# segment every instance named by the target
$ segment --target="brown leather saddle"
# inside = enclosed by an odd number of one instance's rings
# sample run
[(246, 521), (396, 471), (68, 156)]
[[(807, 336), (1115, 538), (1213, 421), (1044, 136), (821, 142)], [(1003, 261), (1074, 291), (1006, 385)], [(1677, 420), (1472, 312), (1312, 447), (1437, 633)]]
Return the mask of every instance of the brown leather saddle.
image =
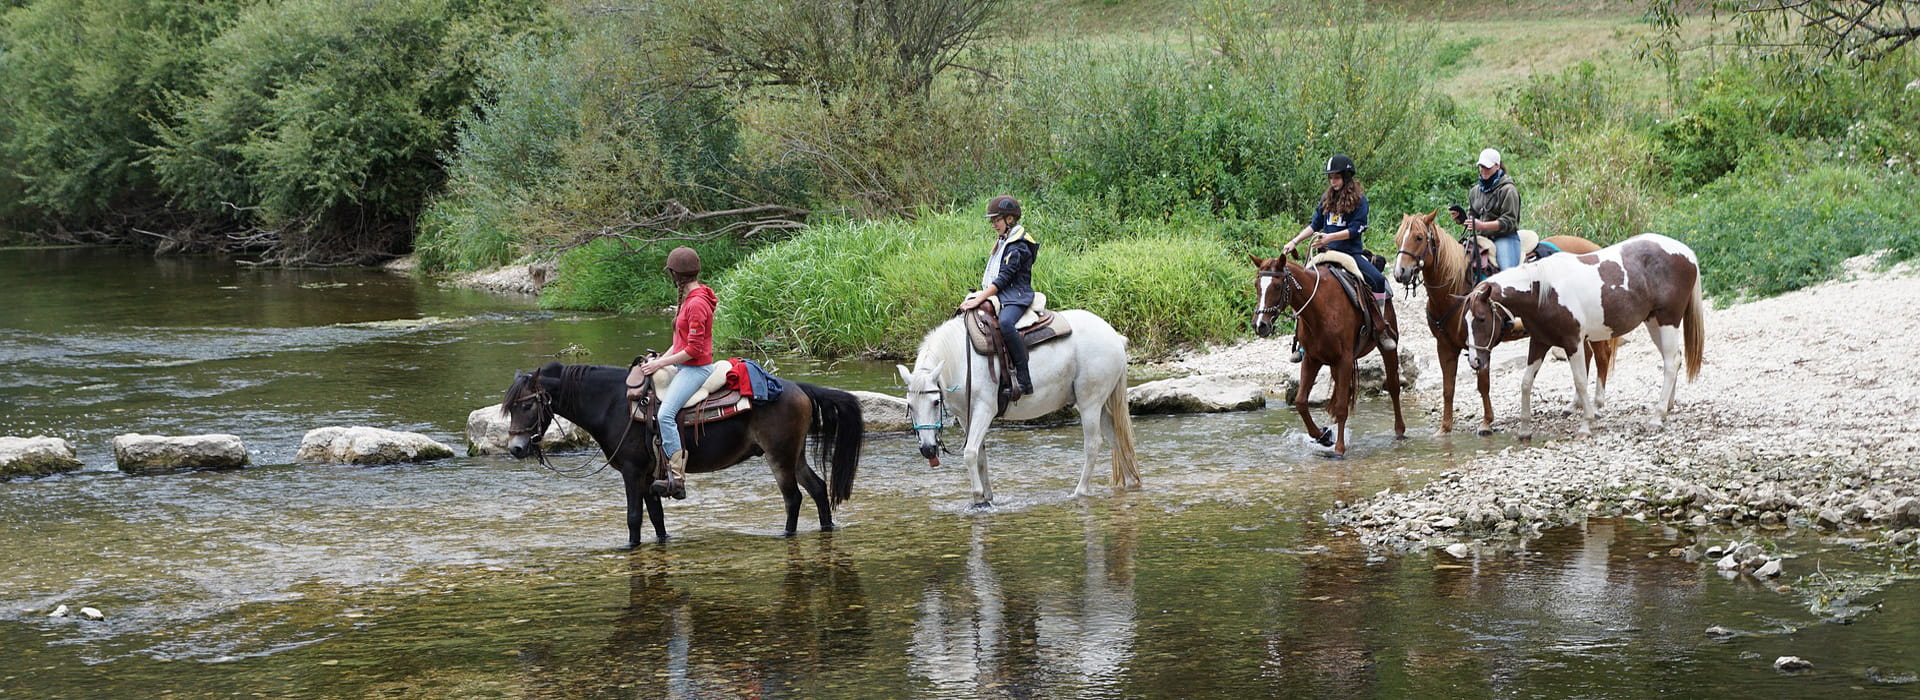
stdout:
[[(962, 313), (972, 349), (988, 359), (989, 372), (994, 375), (999, 386), (1004, 387), (1011, 386), (1014, 381), (1011, 359), (1005, 346), (998, 319), (991, 304), (984, 304), (971, 311)], [(1069, 323), (1052, 310), (1034, 309), (1024, 315), (1016, 327), (1029, 351), (1038, 345), (1069, 335), (1072, 330)], [(999, 398), (998, 415), (1004, 415), (1008, 402), (1006, 394), (1002, 393)]]
[[(752, 401), (740, 391), (725, 387), (725, 372), (715, 371), (708, 381), (677, 414), (676, 423), (683, 429), (729, 418), (752, 409)], [(670, 378), (658, 376), (648, 379), (639, 374), (638, 359), (630, 371), (628, 381), (631, 419), (645, 423), (655, 421), (659, 397)]]

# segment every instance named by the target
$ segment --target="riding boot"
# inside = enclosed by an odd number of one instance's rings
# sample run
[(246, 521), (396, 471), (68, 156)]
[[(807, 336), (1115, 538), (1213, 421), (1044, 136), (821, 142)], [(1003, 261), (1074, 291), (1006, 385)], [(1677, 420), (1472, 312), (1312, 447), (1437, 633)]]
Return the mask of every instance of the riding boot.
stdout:
[(652, 485), (652, 489), (655, 495), (664, 495), (679, 500), (686, 499), (685, 480), (685, 472), (688, 455), (687, 450), (683, 449), (668, 458), (667, 463), (668, 474), (666, 479), (655, 481)]
[(1019, 334), (1015, 333), (1008, 338), (1007, 348), (1009, 359), (1012, 365), (1018, 385), (1018, 392), (1013, 398), (1031, 395), (1033, 391), (1028, 364), (1028, 353), (1024, 340)]
[(1372, 305), (1370, 311), (1373, 315), (1376, 344), (1384, 351), (1397, 351), (1397, 329), (1389, 321), (1384, 311), (1386, 304), (1390, 303), (1385, 293), (1374, 293)]

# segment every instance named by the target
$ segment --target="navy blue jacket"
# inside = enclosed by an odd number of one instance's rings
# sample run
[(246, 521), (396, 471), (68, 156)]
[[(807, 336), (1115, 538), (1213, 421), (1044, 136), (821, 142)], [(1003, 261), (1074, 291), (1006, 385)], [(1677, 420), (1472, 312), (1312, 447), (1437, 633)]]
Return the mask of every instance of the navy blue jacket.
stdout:
[(1013, 229), (1003, 247), (998, 275), (991, 283), (999, 290), (997, 296), (1001, 305), (1030, 306), (1034, 300), (1031, 276), (1032, 268), (1037, 260), (1039, 244), (1023, 229)]
[(1311, 228), (1314, 232), (1331, 233), (1344, 231), (1350, 234), (1348, 239), (1329, 243), (1328, 249), (1358, 255), (1363, 249), (1363, 234), (1367, 227), (1369, 207), (1367, 198), (1363, 195), (1355, 210), (1345, 217), (1330, 215), (1317, 205)]

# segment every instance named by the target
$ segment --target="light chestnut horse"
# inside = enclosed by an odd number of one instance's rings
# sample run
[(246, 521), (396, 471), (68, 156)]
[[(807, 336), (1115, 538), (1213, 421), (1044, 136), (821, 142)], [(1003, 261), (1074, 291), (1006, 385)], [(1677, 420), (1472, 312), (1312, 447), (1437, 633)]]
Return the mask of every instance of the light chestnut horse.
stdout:
[[(1248, 256), (1256, 271), (1255, 284), (1257, 305), (1253, 320), (1254, 331), (1262, 338), (1273, 334), (1278, 316), (1283, 314), (1295, 318), (1297, 339), (1304, 352), (1294, 404), (1310, 437), (1333, 450), (1332, 458), (1345, 458), (1347, 425), (1355, 401), (1355, 368), (1358, 360), (1378, 348), (1383, 362), (1384, 386), (1392, 401), (1395, 437), (1406, 437), (1401, 404), (1398, 351), (1379, 347), (1376, 333), (1364, 331), (1361, 317), (1326, 264), (1314, 265), (1312, 270), (1280, 256), (1270, 259)], [(1316, 378), (1322, 366), (1329, 368), (1334, 390), (1326, 407), (1336, 425), (1320, 426), (1314, 421), (1309, 400)], [(1391, 300), (1382, 304), (1385, 322), (1398, 327)], [(1358, 293), (1369, 293), (1362, 282)]]
[[(1417, 276), (1429, 293), (1426, 311), (1426, 323), (1434, 337), (1442, 376), (1443, 413), (1436, 435), (1448, 434), (1453, 430), (1455, 385), (1459, 358), (1469, 348), (1462, 297), (1472, 288), (1468, 271), (1468, 256), (1463, 245), (1436, 225), (1437, 212), (1426, 214), (1403, 215), (1395, 240), (1398, 248), (1393, 276), (1401, 284), (1413, 284)], [(1588, 343), (1589, 354), (1597, 369), (1596, 403), (1603, 402), (1605, 385), (1619, 341), (1610, 339)], [(1485, 366), (1475, 370), (1482, 405), (1480, 435), (1492, 433), (1493, 409), (1490, 397), (1490, 372)], [(1578, 236), (1560, 235), (1543, 239), (1568, 254), (1590, 253), (1600, 249), (1599, 245)], [(1525, 328), (1515, 328), (1503, 341), (1526, 337)]]
[(1649, 232), (1589, 254), (1554, 256), (1497, 273), (1475, 287), (1465, 299), (1465, 320), (1472, 349), (1469, 364), (1478, 371), (1487, 365), (1490, 348), (1500, 340), (1503, 327), (1518, 319), (1530, 329), (1528, 364), (1521, 383), (1521, 439), (1532, 437), (1530, 395), (1533, 381), (1549, 348), (1560, 348), (1569, 358), (1581, 420), (1577, 435), (1590, 436), (1596, 408), (1586, 392), (1584, 354), (1591, 342), (1616, 338), (1644, 325), (1662, 357), (1664, 376), (1663, 396), (1655, 406), (1655, 428), (1662, 426), (1673, 405), (1682, 346), (1689, 380), (1695, 378), (1702, 363), (1705, 323), (1701, 279), (1696, 256), (1684, 243)]

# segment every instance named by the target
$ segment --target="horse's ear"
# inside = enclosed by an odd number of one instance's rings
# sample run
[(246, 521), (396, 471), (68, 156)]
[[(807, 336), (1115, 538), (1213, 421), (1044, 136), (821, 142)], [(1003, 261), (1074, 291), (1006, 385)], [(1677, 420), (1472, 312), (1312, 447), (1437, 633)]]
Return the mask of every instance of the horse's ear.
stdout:
[(1426, 223), (1431, 224), (1437, 219), (1438, 215), (1439, 209), (1436, 209), (1432, 212), (1420, 216)]
[(911, 383), (911, 373), (904, 365), (896, 364), (896, 367), (903, 382), (910, 387)]
[(1248, 255), (1249, 259), (1255, 268), (1261, 268), (1265, 266), (1265, 261), (1259, 257), (1251, 254)]
[(935, 364), (931, 369), (930, 372), (936, 383), (940, 381), (941, 372), (944, 368), (944, 358)]

